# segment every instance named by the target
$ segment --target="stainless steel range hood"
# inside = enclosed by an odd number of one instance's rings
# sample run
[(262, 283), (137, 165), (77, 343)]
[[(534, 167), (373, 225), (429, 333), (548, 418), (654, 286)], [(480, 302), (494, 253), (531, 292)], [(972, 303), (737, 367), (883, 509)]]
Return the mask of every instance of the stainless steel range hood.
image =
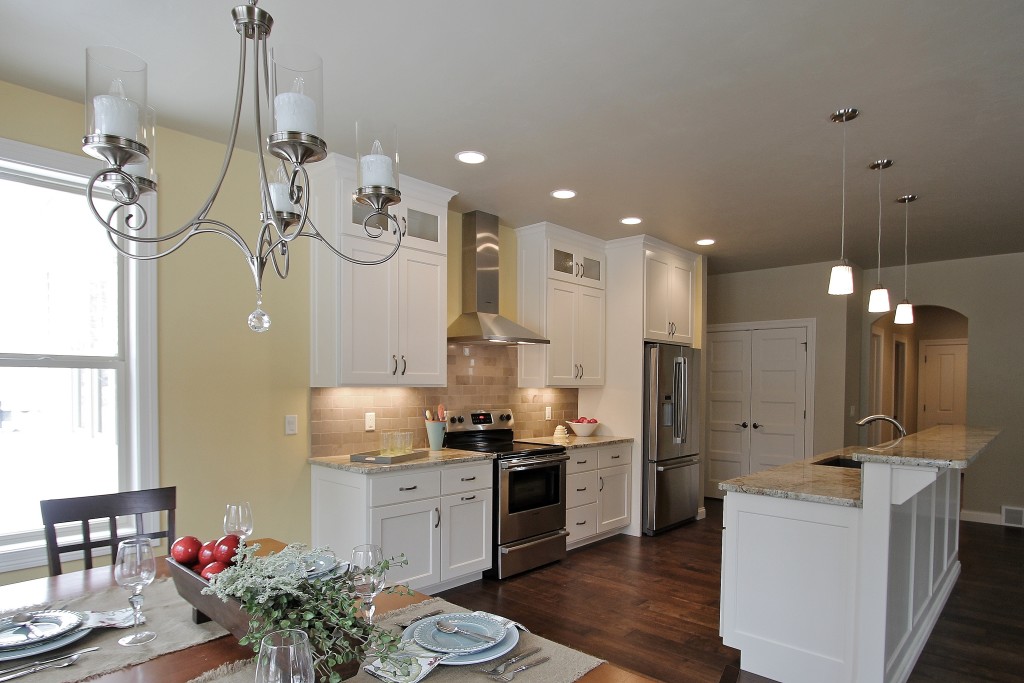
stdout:
[(462, 237), (462, 297), (463, 313), (447, 328), (448, 342), (467, 344), (548, 344), (549, 340), (513, 321), (498, 314), (499, 302), (499, 266), (498, 217), (479, 211), (463, 214)]

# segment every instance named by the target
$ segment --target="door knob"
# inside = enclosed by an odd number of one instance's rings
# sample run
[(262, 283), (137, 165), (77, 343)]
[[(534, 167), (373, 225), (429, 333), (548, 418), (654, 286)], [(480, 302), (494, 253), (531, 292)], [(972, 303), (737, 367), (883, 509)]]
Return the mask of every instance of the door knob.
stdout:
[(734, 423), (735, 425), (744, 429), (748, 427), (748, 423), (745, 421), (741, 423)]
[(751, 426), (755, 429), (761, 428), (760, 427), (764, 426), (763, 424), (759, 424), (755, 422)]

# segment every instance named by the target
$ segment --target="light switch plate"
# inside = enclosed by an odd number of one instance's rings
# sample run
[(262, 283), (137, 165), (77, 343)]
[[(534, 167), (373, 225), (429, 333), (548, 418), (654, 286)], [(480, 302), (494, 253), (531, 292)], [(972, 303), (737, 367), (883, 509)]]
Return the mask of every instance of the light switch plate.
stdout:
[(297, 415), (285, 415), (285, 435), (297, 435)]
[(365, 420), (364, 429), (366, 431), (375, 431), (375, 412), (366, 412), (364, 416), (364, 422)]
[(545, 409), (545, 420), (551, 420), (552, 418), (552, 410), (551, 406), (546, 406)]

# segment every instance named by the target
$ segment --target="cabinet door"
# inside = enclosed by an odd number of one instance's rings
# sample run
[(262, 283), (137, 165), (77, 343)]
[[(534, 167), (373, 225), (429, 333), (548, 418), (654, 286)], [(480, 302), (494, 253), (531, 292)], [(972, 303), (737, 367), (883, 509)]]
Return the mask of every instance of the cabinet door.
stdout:
[(592, 287), (604, 289), (605, 284), (605, 259), (604, 254), (597, 250), (566, 242), (551, 239), (548, 250), (548, 277), (568, 282), (578, 282)]
[(402, 202), (395, 207), (397, 216), (402, 226), (403, 234), (403, 245), (420, 250), (443, 254), (447, 253), (447, 207), (421, 199), (409, 193), (403, 193)]
[[(402, 250), (392, 260), (379, 266), (361, 266), (345, 262), (341, 264), (341, 275), (338, 287), (339, 307), (336, 319), (339, 361), (339, 383), (343, 385), (385, 385), (394, 383), (398, 364), (398, 308), (394, 304), (398, 296), (398, 263)], [(341, 244), (343, 252), (361, 260), (375, 259), (387, 254), (394, 244), (360, 239), (344, 239)], [(329, 352), (322, 349), (317, 352)]]
[(649, 339), (666, 341), (671, 340), (671, 329), (669, 317), (669, 311), (671, 266), (669, 261), (664, 254), (648, 250), (645, 257), (644, 308), (644, 338)]
[(550, 343), (547, 347), (547, 384), (555, 386), (577, 386), (579, 373), (578, 362), (575, 357), (576, 331), (576, 306), (578, 286), (550, 279), (548, 283), (547, 310), (547, 333)]
[(671, 340), (681, 343), (693, 343), (693, 320), (692, 289), (693, 265), (684, 261), (673, 261), (669, 263), (668, 274), (670, 280), (667, 317), (670, 324)]
[(577, 294), (575, 344), (574, 357), (579, 367), (578, 386), (604, 385), (605, 337), (605, 292), (591, 287), (580, 287)]
[(389, 584), (402, 583), (414, 588), (436, 584), (440, 579), (440, 559), (439, 500), (436, 498), (373, 508), (370, 512), (371, 534), (371, 543), (381, 545), (386, 557), (396, 557), (404, 552), (408, 565), (389, 570), (387, 580)]
[[(399, 335), (396, 383), (409, 386), (444, 386), (447, 381), (446, 351), (447, 299), (446, 256), (407, 249), (404, 242), (399, 254), (398, 329)], [(368, 291), (363, 295), (373, 297)]]
[(623, 527), (630, 523), (630, 486), (629, 465), (623, 465), (599, 470), (598, 521), (598, 531), (602, 532)]
[(492, 490), (487, 488), (441, 497), (441, 526), (440, 576), (442, 581), (491, 568), (492, 560)]

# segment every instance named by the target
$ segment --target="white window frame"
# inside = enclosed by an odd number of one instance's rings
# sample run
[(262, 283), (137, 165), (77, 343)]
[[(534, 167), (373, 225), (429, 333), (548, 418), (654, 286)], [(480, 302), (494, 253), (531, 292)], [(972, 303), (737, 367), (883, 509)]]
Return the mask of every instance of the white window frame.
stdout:
[[(118, 393), (119, 440), (127, 446), (119, 450), (119, 484), (122, 491), (159, 487), (159, 451), (157, 369), (157, 280), (155, 264), (122, 257), (120, 325), (124, 342), (118, 365), (122, 375)], [(97, 160), (7, 139), (0, 138), (0, 170), (7, 176), (25, 174), (27, 180), (38, 174), (81, 189), (102, 164)], [(45, 540), (41, 528), (30, 532), (0, 535), (0, 572), (46, 566)], [(145, 195), (141, 203), (153, 227), (157, 221), (157, 201), (154, 193)], [(25, 365), (39, 366), (38, 359), (28, 363), (12, 354), (1, 357), (6, 366)], [(51, 367), (69, 367), (69, 362), (55, 359)], [(88, 214), (89, 210), (83, 193), (82, 211)], [(158, 518), (154, 515), (145, 524), (155, 525)], [(104, 537), (105, 525), (96, 537)], [(109, 363), (98, 367), (115, 367)], [(74, 555), (68, 554), (66, 559), (74, 559)], [(104, 229), (97, 224), (95, 230)]]

